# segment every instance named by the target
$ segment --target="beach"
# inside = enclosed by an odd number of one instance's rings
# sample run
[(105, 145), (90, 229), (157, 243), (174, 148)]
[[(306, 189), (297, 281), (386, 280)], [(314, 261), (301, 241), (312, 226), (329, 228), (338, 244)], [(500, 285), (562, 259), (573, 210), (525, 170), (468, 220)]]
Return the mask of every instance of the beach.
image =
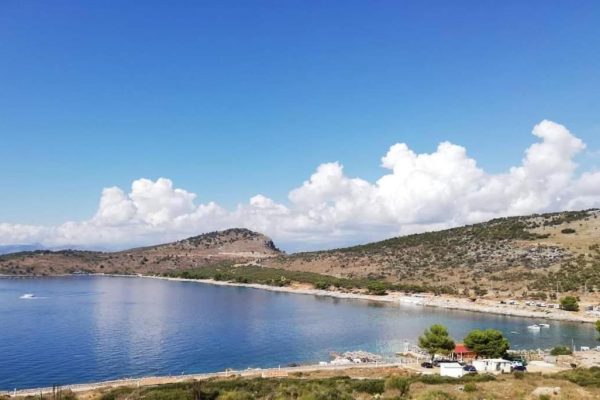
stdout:
[(464, 298), (459, 298), (445, 295), (421, 294), (414, 295), (398, 292), (390, 292), (385, 295), (381, 296), (364, 293), (351, 293), (334, 290), (326, 290), (316, 289), (309, 285), (301, 284), (286, 286), (273, 286), (262, 284), (228, 282), (209, 279), (191, 279), (159, 276), (139, 275), (139, 277), (177, 281), (195, 282), (212, 285), (246, 287), (277, 292), (332, 297), (344, 299), (354, 299), (381, 302), (432, 307), (509, 316), (586, 323), (594, 323), (600, 318), (590, 315), (586, 315), (581, 312), (570, 312), (562, 310), (527, 306), (523, 304), (515, 305), (500, 303), (501, 299), (478, 299), (474, 301)]

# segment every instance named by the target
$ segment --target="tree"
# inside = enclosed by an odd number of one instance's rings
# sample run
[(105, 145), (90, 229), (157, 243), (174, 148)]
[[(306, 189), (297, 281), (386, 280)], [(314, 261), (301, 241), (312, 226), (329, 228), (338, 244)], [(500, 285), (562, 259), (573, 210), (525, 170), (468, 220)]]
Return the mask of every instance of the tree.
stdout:
[(570, 311), (577, 311), (579, 310), (579, 306), (577, 298), (573, 296), (566, 296), (560, 300), (560, 305), (563, 310)]
[(557, 346), (553, 348), (550, 353), (552, 356), (565, 355), (571, 355), (572, 353), (572, 349), (566, 346)]
[(370, 283), (367, 287), (368, 291), (371, 295), (375, 295), (382, 296), (387, 294), (387, 290), (385, 285), (381, 282), (375, 282)]
[(503, 356), (510, 347), (510, 343), (503, 335), (500, 331), (492, 329), (481, 330), (475, 329), (468, 334), (464, 339), (464, 344), (478, 355), (489, 358), (497, 358)]
[(445, 326), (438, 324), (433, 324), (430, 328), (425, 330), (423, 335), (419, 337), (419, 346), (428, 352), (432, 357), (436, 354), (448, 354), (454, 350), (455, 346), (453, 339), (449, 336), (447, 328)]

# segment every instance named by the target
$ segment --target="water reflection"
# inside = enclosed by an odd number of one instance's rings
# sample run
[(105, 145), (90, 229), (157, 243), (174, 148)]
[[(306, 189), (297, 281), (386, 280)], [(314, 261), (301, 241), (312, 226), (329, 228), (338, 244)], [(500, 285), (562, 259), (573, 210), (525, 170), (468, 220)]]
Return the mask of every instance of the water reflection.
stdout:
[[(559, 343), (596, 346), (593, 326), (551, 321), (549, 327), (534, 335), (526, 326), (540, 321), (407, 305), (272, 292), (242, 287), (228, 287), (140, 278), (78, 277), (39, 279), (0, 279), (0, 388), (63, 384), (153, 374), (178, 374), (182, 372), (202, 372), (254, 366), (268, 367), (298, 362), (313, 362), (329, 359), (329, 353), (360, 349), (390, 355), (402, 349), (405, 340), (414, 343), (424, 329), (434, 323), (445, 324), (458, 341), (472, 329), (499, 328), (509, 337), (513, 348), (546, 348)], [(48, 298), (40, 301), (18, 300), (23, 293), (35, 293)]]

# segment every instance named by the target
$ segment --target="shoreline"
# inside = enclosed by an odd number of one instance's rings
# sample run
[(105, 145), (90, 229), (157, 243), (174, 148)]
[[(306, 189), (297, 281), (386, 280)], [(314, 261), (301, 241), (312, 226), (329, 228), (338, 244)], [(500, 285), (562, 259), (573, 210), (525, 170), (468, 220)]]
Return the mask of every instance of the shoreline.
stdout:
[(0, 274), (0, 278), (62, 277), (81, 276), (99, 276), (137, 278), (156, 279), (180, 282), (192, 282), (220, 286), (243, 287), (282, 293), (296, 294), (379, 302), (391, 304), (410, 305), (480, 313), (514, 317), (580, 323), (595, 323), (600, 317), (584, 315), (579, 312), (572, 312), (556, 309), (543, 309), (544, 311), (520, 304), (518, 305), (500, 304), (500, 299), (493, 300), (487, 299), (479, 299), (475, 302), (463, 298), (448, 296), (437, 296), (430, 294), (409, 295), (401, 292), (390, 292), (386, 295), (380, 296), (361, 293), (346, 293), (334, 290), (316, 289), (307, 285), (285, 286), (273, 286), (256, 283), (243, 283), (223, 281), (218, 281), (211, 279), (199, 279), (170, 277), (154, 275), (144, 275), (93, 273), (91, 274), (59, 274), (47, 276), (25, 275), (6, 275)]
[(144, 275), (138, 275), (137, 277), (184, 282), (192, 282), (222, 286), (244, 287), (283, 293), (310, 295), (347, 299), (363, 300), (405, 305), (442, 308), (446, 309), (499, 315), (515, 317), (584, 323), (594, 323), (600, 318), (556, 309), (543, 311), (527, 308), (521, 305), (517, 307), (488, 300), (479, 300), (475, 302), (465, 299), (447, 296), (435, 296), (431, 294), (425, 294), (418, 296), (413, 296), (398, 292), (391, 292), (386, 295), (381, 296), (358, 293), (345, 293), (338, 291), (317, 289), (304, 287), (275, 286), (253, 283), (243, 283), (220, 281), (209, 279), (194, 279)]

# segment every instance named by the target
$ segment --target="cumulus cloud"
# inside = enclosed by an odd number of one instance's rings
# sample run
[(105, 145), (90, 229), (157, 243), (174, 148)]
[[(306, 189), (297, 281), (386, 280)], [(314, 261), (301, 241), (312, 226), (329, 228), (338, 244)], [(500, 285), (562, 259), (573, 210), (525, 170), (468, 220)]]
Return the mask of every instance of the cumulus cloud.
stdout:
[(122, 246), (174, 240), (208, 231), (233, 227), (245, 227), (266, 233), (289, 248), (321, 248), (477, 222), (496, 217), (558, 210), (600, 207), (600, 171), (588, 171), (578, 174), (574, 158), (585, 149), (585, 144), (562, 125), (546, 120), (535, 126), (532, 133), (538, 139), (525, 152), (521, 164), (499, 174), (490, 174), (480, 168), (464, 147), (447, 142), (441, 143), (433, 153), (416, 154), (406, 143), (393, 144), (380, 161), (386, 173), (374, 182), (347, 176), (339, 162), (322, 163), (306, 182), (290, 191), (288, 204), (280, 204), (260, 193), (230, 211), (213, 202), (196, 203), (196, 194), (174, 187), (172, 180), (164, 178), (134, 180), (128, 193), (117, 187), (104, 188), (95, 215), (87, 221), (69, 222), (53, 227), (7, 224), (0, 224), (0, 243), (6, 244), (39, 242), (49, 246)]

